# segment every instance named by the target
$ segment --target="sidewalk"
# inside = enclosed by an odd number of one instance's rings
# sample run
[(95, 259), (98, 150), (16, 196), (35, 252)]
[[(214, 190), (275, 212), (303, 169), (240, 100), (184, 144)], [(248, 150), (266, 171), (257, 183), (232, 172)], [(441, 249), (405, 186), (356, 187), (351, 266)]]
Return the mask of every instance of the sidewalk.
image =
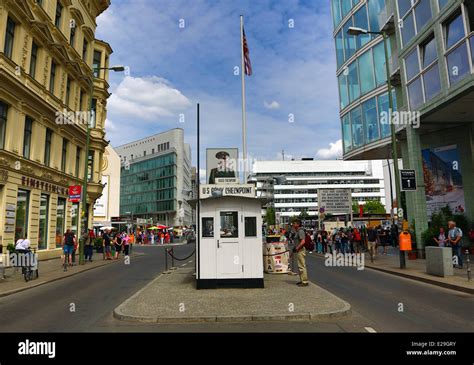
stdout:
[[(79, 256), (76, 256), (76, 266), (68, 267), (68, 271), (64, 273), (62, 263), (60, 258), (41, 261), (38, 262), (39, 274), (38, 278), (25, 283), (23, 275), (21, 273), (21, 268), (18, 269), (10, 267), (5, 269), (5, 279), (0, 279), (0, 297), (3, 297), (54, 281), (63, 279), (86, 271), (114, 263), (124, 263), (122, 255), (120, 260), (102, 260), (102, 253), (93, 253), (93, 262), (86, 262), (85, 265), (78, 265)], [(132, 253), (130, 257), (140, 256), (144, 254), (141, 253)]]
[(159, 276), (149, 284), (124, 302), (114, 310), (113, 314), (116, 319), (142, 322), (166, 323), (189, 322), (228, 322), (261, 321), (317, 320), (347, 315), (350, 313), (350, 305), (329, 292), (311, 283), (308, 287), (296, 287), (297, 277), (284, 274), (265, 274), (265, 289), (215, 289), (197, 290), (193, 274), (195, 270), (191, 267), (181, 267), (169, 274)]
[[(471, 277), (471, 281), (467, 281), (467, 275), (466, 262), (463, 269), (454, 268), (454, 276), (440, 277), (426, 273), (426, 259), (409, 260), (406, 254), (406, 269), (400, 269), (400, 261), (398, 248), (389, 247), (387, 251), (388, 255), (381, 255), (382, 250), (379, 246), (377, 254), (373, 263), (370, 262), (370, 255), (365, 252), (365, 267), (396, 275), (407, 278), (463, 292), (474, 294), (474, 277)], [(473, 263), (471, 261), (471, 272), (472, 268)]]

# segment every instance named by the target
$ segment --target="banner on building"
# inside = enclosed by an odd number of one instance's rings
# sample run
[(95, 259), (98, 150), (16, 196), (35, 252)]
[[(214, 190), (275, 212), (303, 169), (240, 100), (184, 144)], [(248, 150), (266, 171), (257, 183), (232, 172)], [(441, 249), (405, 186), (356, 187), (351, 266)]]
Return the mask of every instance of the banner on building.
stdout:
[(96, 200), (96, 202), (94, 206), (94, 216), (97, 217), (107, 217), (108, 211), (109, 186), (109, 176), (107, 176), (103, 175), (101, 180), (102, 184), (104, 187), (102, 191), (102, 194), (100, 198)]
[(82, 188), (82, 186), (81, 185), (77, 185), (75, 186), (69, 186), (69, 201), (73, 203), (77, 203), (81, 202)]
[(465, 213), (465, 201), (461, 170), (459, 162), (459, 151), (456, 145), (450, 145), (441, 147), (426, 149), (422, 150), (423, 164), (423, 175), (425, 187), (427, 210), (429, 219), (433, 213), (438, 211), (442, 208), (449, 206), (453, 213)]
[(238, 148), (208, 148), (206, 152), (206, 182), (209, 184), (233, 184), (238, 183)]

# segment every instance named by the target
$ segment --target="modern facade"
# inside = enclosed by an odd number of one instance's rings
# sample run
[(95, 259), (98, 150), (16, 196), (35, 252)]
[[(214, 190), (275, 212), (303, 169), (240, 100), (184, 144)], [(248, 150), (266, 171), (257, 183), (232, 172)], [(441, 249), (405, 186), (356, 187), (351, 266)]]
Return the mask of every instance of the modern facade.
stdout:
[[(33, 247), (37, 249), (41, 259), (58, 255), (61, 236), (68, 227), (78, 233), (82, 229), (79, 217), (82, 206), (68, 201), (68, 187), (83, 184), (85, 160), (89, 157), (89, 182), (87, 192), (87, 222), (92, 222), (92, 208), (96, 199), (102, 194), (101, 171), (102, 156), (107, 145), (104, 127), (108, 94), (107, 71), (93, 75), (93, 64), (104, 68), (112, 51), (107, 43), (95, 39), (96, 18), (110, 6), (110, 0), (30, 0), (20, 1), (0, 0), (0, 236), (4, 248), (26, 233)], [(95, 113), (92, 123), (90, 150), (85, 152), (87, 123), (77, 119), (66, 122), (57, 116), (79, 112), (89, 114), (91, 82), (93, 92), (92, 103)]]
[(153, 222), (172, 226), (190, 225), (192, 221), (192, 210), (187, 201), (191, 187), (191, 150), (190, 145), (184, 142), (184, 129), (177, 128), (116, 147), (115, 151), (119, 154), (122, 164), (121, 173), (120, 216), (128, 216), (132, 214), (136, 218), (153, 219)]
[(112, 222), (112, 217), (118, 217), (120, 213), (120, 184), (121, 162), (119, 156), (111, 146), (107, 146), (102, 158), (101, 172), (103, 189), (101, 197), (97, 200), (94, 206), (94, 227), (111, 226)]
[[(269, 184), (273, 193), (272, 200), (275, 210), (275, 214), (279, 223), (289, 223), (291, 217), (299, 215), (303, 210), (311, 217), (316, 217), (319, 210), (317, 190), (327, 188), (345, 188), (352, 189), (352, 195), (353, 203), (363, 204), (367, 201), (379, 201), (385, 206), (387, 213), (391, 211), (390, 185), (383, 161), (305, 160), (299, 161), (255, 161), (249, 182), (256, 182), (258, 197), (263, 196)], [(274, 181), (280, 176), (285, 176), (285, 181)]]
[[(423, 249), (421, 235), (428, 225), (430, 214), (443, 206), (449, 205), (453, 211), (464, 212), (470, 220), (474, 220), (474, 46), (474, 2), (470, 0), (385, 0), (369, 0), (365, 1), (333, 0), (333, 15), (335, 23), (336, 53), (342, 53), (338, 42), (339, 32), (356, 43), (358, 38), (346, 35), (347, 25), (364, 6), (368, 9), (369, 29), (377, 31), (383, 28), (389, 33), (393, 59), (398, 58), (398, 66), (392, 68), (395, 84), (397, 110), (416, 116), (416, 122), (396, 126), (398, 145), (404, 167), (415, 170), (418, 182), (418, 190), (405, 193), (408, 222), (415, 224), (418, 250), (422, 253)], [(361, 121), (351, 113), (347, 119), (347, 110), (353, 108), (351, 103), (349, 107), (341, 107), (341, 116), (344, 145), (344, 159), (384, 158), (391, 153), (389, 138), (382, 133), (380, 140), (373, 142), (367, 137), (359, 144), (355, 126), (360, 125), (366, 131), (372, 124), (371, 119), (365, 117), (363, 108)], [(372, 3), (380, 4), (385, 21), (371, 23), (370, 19), (377, 13), (371, 13)], [(379, 131), (385, 127), (380, 122), (380, 108), (377, 112)], [(344, 85), (340, 83), (341, 104), (344, 99)], [(343, 72), (344, 64), (338, 68), (338, 75)], [(349, 91), (355, 84), (349, 81)], [(357, 87), (362, 87), (362, 79)], [(444, 165), (440, 169), (440, 159)]]

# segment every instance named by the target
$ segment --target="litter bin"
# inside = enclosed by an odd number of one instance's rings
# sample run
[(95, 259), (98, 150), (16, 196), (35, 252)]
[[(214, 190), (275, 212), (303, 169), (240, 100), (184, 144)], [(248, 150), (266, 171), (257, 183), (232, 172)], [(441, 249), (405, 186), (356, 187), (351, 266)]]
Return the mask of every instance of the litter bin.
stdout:
[(265, 273), (280, 274), (287, 274), (289, 270), (289, 259), (290, 257), (287, 246), (284, 242), (280, 242), (280, 235), (275, 235), (266, 237), (266, 242), (263, 249), (264, 269)]

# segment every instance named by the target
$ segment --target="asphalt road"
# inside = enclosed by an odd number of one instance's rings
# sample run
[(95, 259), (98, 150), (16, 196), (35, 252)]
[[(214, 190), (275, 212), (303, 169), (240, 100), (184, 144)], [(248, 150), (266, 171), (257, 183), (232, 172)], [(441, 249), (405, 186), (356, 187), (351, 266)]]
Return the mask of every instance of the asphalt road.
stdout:
[[(181, 324), (148, 324), (119, 321), (111, 317), (113, 309), (165, 270), (164, 249), (156, 247), (134, 247), (146, 255), (132, 258), (130, 266), (120, 262), (95, 269), (66, 279), (51, 283), (0, 299), (0, 332), (108, 332), (183, 332), (219, 331), (228, 332), (254, 331), (259, 332), (367, 332), (371, 331), (384, 332), (419, 331), (423, 332), (438, 331), (474, 331), (472, 309), (474, 305), (474, 296), (457, 292), (367, 269), (360, 271), (350, 268), (325, 268), (323, 258), (312, 256), (307, 257), (310, 280), (352, 304), (352, 316), (324, 322), (216, 323)], [(175, 256), (185, 257), (194, 250), (193, 244), (175, 248)], [(399, 311), (399, 303), (403, 303), (403, 312)]]

